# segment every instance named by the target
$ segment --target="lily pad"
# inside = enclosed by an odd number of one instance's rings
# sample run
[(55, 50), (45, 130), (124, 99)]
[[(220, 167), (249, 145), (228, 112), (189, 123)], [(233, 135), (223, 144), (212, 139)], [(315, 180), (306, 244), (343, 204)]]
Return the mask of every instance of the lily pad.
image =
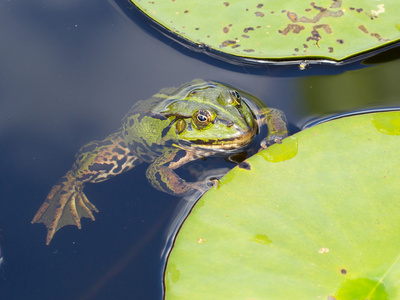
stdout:
[(305, 130), (285, 139), (282, 144), (276, 144), (252, 157), (223, 177), (217, 190), (211, 190), (203, 196), (195, 206), (180, 230), (169, 258), (165, 275), (166, 299), (353, 299), (400, 299), (400, 203), (400, 162), (398, 153), (400, 148), (400, 112), (385, 112), (354, 116), (330, 121)]
[(243, 59), (252, 61), (257, 63), (287, 60), (324, 60), (335, 62), (393, 43), (400, 40), (400, 22), (399, 18), (400, 4), (399, 0), (367, 0), (363, 1), (329, 0), (323, 0), (312, 2), (289, 0), (284, 1), (236, 0), (217, 1), (197, 0), (175, 0), (159, 1), (129, 0), (134, 4), (145, 14), (157, 23), (161, 29), (171, 37), (194, 47), (223, 58), (232, 60)]

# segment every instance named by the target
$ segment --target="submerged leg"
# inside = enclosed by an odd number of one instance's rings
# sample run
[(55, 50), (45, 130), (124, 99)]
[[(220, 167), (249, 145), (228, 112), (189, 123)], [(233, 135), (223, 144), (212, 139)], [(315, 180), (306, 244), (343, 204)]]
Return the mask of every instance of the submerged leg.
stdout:
[(109, 136), (102, 141), (94, 141), (82, 147), (76, 155), (76, 160), (71, 170), (67, 172), (51, 190), (46, 199), (33, 218), (32, 223), (44, 223), (48, 230), (47, 234), (46, 243), (48, 245), (56, 232), (65, 225), (75, 225), (80, 229), (81, 227), (80, 218), (85, 217), (95, 220), (92, 211), (99, 212), (96, 208), (86, 197), (83, 192), (84, 183), (88, 182), (97, 183), (108, 179), (131, 169), (135, 166), (141, 163), (141, 160), (131, 153), (118, 132)]
[(148, 168), (146, 172), (146, 176), (151, 184), (157, 189), (168, 194), (179, 196), (185, 196), (196, 189), (202, 192), (208, 189), (207, 182), (188, 182), (183, 179), (177, 174), (173, 170), (191, 161), (199, 159), (200, 157), (193, 153), (185, 150), (177, 149), (173, 149), (167, 151), (153, 162)]

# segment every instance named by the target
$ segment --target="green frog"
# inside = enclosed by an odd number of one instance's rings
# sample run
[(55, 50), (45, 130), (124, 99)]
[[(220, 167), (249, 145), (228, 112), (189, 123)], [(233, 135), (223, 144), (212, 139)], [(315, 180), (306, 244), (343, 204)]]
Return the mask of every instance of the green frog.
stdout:
[(260, 145), (264, 148), (286, 137), (287, 133), (285, 116), (281, 111), (265, 107), (260, 100), (249, 94), (218, 82), (196, 79), (177, 88), (164, 88), (148, 100), (137, 102), (123, 119), (121, 128), (101, 141), (93, 141), (83, 146), (76, 155), (76, 159), (71, 169), (53, 186), (46, 199), (34, 217), (32, 223), (44, 223), (48, 230), (46, 244), (49, 244), (56, 231), (67, 225), (76, 225), (80, 230), (81, 226), (80, 218), (85, 217), (95, 220), (93, 212), (98, 212), (97, 208), (89, 201), (83, 192), (84, 185), (89, 182), (98, 183), (129, 170), (144, 162), (150, 164), (145, 174), (152, 186), (161, 191), (172, 195), (183, 196), (197, 190), (204, 193), (210, 186), (210, 181), (188, 182), (176, 174), (174, 170), (192, 161), (216, 155), (228, 157), (246, 150), (263, 127), (267, 126), (268, 134)]

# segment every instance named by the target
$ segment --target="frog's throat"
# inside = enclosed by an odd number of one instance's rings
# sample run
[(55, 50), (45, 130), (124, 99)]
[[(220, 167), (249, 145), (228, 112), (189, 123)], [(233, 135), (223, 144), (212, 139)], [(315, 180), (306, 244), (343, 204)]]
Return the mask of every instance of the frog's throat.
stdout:
[(240, 149), (249, 145), (254, 139), (256, 133), (256, 129), (251, 129), (237, 137), (228, 138), (226, 139), (210, 139), (206, 140), (204, 139), (200, 139), (188, 141), (183, 140), (179, 141), (179, 145), (183, 148), (188, 150), (193, 149), (201, 149), (214, 151), (218, 152)]

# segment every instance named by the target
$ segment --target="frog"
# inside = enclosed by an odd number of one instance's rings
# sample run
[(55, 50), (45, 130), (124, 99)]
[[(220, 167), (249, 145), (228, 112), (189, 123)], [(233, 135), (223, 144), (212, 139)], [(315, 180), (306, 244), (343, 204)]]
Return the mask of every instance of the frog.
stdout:
[(89, 218), (95, 221), (94, 212), (100, 212), (88, 199), (82, 190), (87, 183), (98, 183), (130, 170), (141, 163), (147, 163), (146, 177), (151, 185), (159, 191), (175, 196), (184, 197), (196, 191), (203, 193), (212, 186), (218, 184), (218, 179), (209, 180), (187, 181), (176, 173), (175, 170), (191, 162), (212, 156), (221, 157), (232, 157), (236, 154), (244, 152), (254, 142), (256, 135), (260, 133), (262, 128), (267, 128), (267, 133), (257, 147), (261, 149), (279, 142), (287, 136), (287, 123), (284, 113), (278, 109), (268, 108), (257, 97), (226, 84), (211, 80), (195, 79), (178, 87), (164, 88), (149, 99), (136, 102), (123, 119), (119, 129), (102, 140), (89, 142), (78, 151), (71, 169), (52, 187), (45, 200), (33, 218), (32, 223), (44, 223), (47, 229), (46, 245), (48, 245), (58, 230), (67, 225), (74, 225), (81, 229), (81, 218)]

